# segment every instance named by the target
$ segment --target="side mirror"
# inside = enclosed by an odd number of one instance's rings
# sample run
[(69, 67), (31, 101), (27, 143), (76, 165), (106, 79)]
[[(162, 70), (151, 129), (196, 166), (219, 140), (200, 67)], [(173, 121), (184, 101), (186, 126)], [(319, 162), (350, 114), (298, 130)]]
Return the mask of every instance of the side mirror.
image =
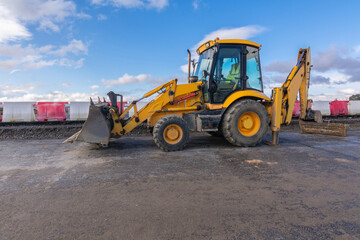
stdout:
[(189, 81), (191, 83), (197, 82), (198, 80), (198, 76), (190, 76)]
[(203, 78), (205, 78), (209, 75), (207, 71), (205, 70), (203, 70), (202, 73)]

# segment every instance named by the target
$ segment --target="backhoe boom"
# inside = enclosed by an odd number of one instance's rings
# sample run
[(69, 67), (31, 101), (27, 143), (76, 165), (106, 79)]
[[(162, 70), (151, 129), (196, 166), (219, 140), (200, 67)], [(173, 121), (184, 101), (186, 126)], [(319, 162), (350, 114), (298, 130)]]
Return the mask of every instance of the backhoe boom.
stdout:
[(298, 54), (297, 63), (292, 69), (286, 80), (280, 88), (274, 88), (272, 95), (271, 128), (273, 136), (272, 139), (272, 144), (278, 144), (280, 127), (281, 124), (290, 124), (295, 103), (298, 93), (300, 96), (300, 112), (301, 110), (300, 119), (303, 120), (314, 120), (317, 122), (322, 122), (321, 113), (311, 110), (308, 98), (308, 92), (310, 80), (311, 62), (311, 54), (310, 47), (304, 49), (300, 49)]

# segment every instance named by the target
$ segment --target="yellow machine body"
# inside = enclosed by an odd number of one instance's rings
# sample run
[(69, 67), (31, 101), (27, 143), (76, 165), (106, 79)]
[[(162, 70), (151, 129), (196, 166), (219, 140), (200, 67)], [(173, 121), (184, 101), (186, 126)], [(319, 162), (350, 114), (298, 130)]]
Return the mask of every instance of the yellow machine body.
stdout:
[[(281, 124), (289, 124), (292, 118), (292, 113), (298, 93), (300, 93), (301, 120), (314, 119), (314, 115), (309, 108), (308, 92), (311, 64), (310, 48), (299, 50), (297, 62), (281, 87), (273, 89), (271, 98), (267, 97), (262, 91), (250, 89), (232, 90), (222, 103), (215, 103), (205, 100), (206, 89), (210, 86), (210, 82), (201, 80), (186, 84), (177, 84), (177, 79), (172, 80), (144, 94), (142, 98), (133, 102), (122, 112), (116, 107), (116, 96), (122, 95), (109, 95), (112, 105), (105, 102), (96, 104), (91, 103), (88, 119), (84, 125), (83, 129), (67, 140), (68, 143), (76, 140), (96, 142), (106, 146), (110, 139), (120, 137), (130, 132), (140, 124), (146, 121), (149, 128), (158, 128), (157, 131), (162, 131), (159, 138), (171, 145), (181, 144), (181, 138), (187, 134), (180, 120), (185, 118), (193, 123), (192, 130), (214, 132), (222, 130), (225, 137), (231, 141), (233, 137), (231, 131), (236, 131), (245, 137), (251, 137), (256, 135), (260, 125), (269, 124), (273, 133), (273, 144), (277, 144)], [(234, 39), (215, 39), (202, 44), (196, 51), (200, 56), (208, 50), (218, 46), (226, 46), (230, 45), (249, 46), (259, 50), (261, 45), (248, 40)], [(251, 109), (237, 115), (234, 108), (243, 109), (245, 105), (240, 107), (240, 101), (266, 112), (266, 119)], [(137, 102), (146, 98), (153, 98), (144, 107), (138, 109)], [(161, 128), (156, 124), (167, 119), (172, 122)], [(99, 130), (94, 131), (97, 125), (101, 126), (101, 131), (105, 134), (99, 134)], [(125, 118), (133, 108), (133, 115), (126, 119)], [(235, 115), (237, 119), (233, 121), (230, 113)], [(235, 139), (233, 144), (240, 145)], [(159, 147), (166, 150), (160, 143)], [(211, 123), (215, 119), (216, 124)], [(97, 139), (98, 135), (104, 135)], [(104, 115), (99, 118), (99, 114)]]

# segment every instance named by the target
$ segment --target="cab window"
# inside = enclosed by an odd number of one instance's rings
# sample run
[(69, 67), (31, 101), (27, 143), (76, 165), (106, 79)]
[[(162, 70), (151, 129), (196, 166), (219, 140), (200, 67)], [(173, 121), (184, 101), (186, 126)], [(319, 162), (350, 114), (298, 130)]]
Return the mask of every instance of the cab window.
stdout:
[(217, 84), (217, 89), (213, 96), (214, 102), (223, 102), (230, 92), (235, 91), (233, 90), (241, 89), (242, 86), (240, 78), (241, 74), (241, 46), (235, 46), (237, 47), (229, 46), (220, 47), (218, 55), (216, 60), (216, 64), (214, 69), (213, 80)]
[(246, 88), (249, 89), (253, 89), (261, 91), (263, 90), (261, 74), (260, 67), (259, 50), (254, 47), (246, 46), (248, 52), (247, 55), (246, 67), (247, 65), (246, 73), (247, 77)]
[(201, 80), (208, 80), (209, 76), (206, 76), (206, 78), (204, 78), (203, 73), (204, 69), (209, 74), (210, 74), (211, 66), (212, 66), (213, 58), (215, 51), (216, 51), (214, 47), (212, 48), (211, 48), (202, 53), (199, 59), (197, 68), (196, 69), (195, 76), (198, 76), (198, 79)]

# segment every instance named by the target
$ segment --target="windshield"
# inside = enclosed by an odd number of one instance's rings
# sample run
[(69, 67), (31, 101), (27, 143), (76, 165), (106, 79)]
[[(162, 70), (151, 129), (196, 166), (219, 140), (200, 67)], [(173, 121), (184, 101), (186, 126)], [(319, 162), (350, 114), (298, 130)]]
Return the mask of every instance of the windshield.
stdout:
[[(198, 62), (197, 67), (195, 74), (195, 76), (198, 76), (198, 79), (201, 80), (208, 80), (210, 72), (214, 54), (215, 52), (215, 47), (213, 47), (203, 52), (200, 57)], [(203, 76), (203, 70), (206, 70), (208, 73), (208, 75), (205, 79)]]
[(246, 73), (248, 78), (246, 86), (246, 88), (251, 89), (260, 90), (258, 91), (263, 91), (263, 90), (260, 65), (259, 53), (259, 49), (254, 47), (248, 46), (246, 47), (248, 52), (247, 57), (247, 61), (246, 66), (247, 64), (247, 69)]

